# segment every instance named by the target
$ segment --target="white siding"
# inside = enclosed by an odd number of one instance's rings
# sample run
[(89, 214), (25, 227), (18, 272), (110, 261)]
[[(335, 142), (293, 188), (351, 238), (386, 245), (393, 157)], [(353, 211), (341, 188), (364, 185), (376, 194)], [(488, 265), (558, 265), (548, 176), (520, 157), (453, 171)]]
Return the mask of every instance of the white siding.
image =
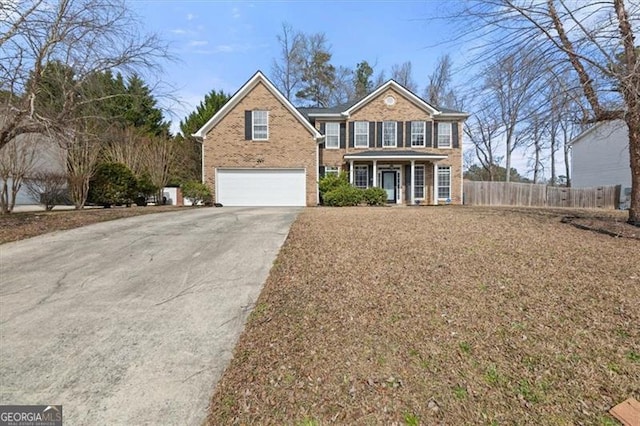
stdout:
[(586, 132), (575, 140), (572, 147), (572, 185), (577, 188), (590, 187), (602, 185), (622, 185), (623, 192), (625, 187), (631, 187), (631, 175), (628, 142), (628, 130), (625, 123), (621, 121), (600, 123), (596, 128)]

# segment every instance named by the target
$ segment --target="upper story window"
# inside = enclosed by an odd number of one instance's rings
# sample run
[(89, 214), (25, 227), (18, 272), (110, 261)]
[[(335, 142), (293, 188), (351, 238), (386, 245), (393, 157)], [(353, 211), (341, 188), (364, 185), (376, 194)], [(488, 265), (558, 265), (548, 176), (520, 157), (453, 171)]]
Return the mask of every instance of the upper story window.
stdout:
[(382, 127), (382, 147), (396, 147), (397, 145), (396, 139), (397, 133), (396, 127), (397, 123), (394, 121), (384, 121)]
[(438, 123), (438, 129), (437, 148), (452, 148), (452, 123)]
[(326, 123), (325, 128), (325, 134), (326, 138), (325, 141), (325, 147), (328, 149), (338, 149), (340, 146), (340, 123)]
[(253, 110), (252, 113), (252, 140), (268, 140), (269, 136), (269, 131), (268, 122), (269, 116), (268, 111), (262, 110)]
[(425, 135), (426, 123), (423, 121), (411, 121), (411, 147), (425, 147)]
[(355, 142), (354, 144), (355, 148), (369, 148), (369, 123), (365, 121), (358, 121), (354, 123), (354, 138)]

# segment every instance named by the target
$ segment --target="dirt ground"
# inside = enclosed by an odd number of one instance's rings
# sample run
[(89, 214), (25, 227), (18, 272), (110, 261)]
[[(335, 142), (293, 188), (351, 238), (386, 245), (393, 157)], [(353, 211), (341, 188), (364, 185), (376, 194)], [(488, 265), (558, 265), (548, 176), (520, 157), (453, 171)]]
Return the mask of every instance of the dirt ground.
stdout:
[(488, 424), (616, 424), (607, 410), (629, 397), (640, 398), (640, 247), (636, 229), (622, 226), (628, 235), (616, 237), (561, 222), (567, 216), (596, 225), (623, 222), (623, 212), (610, 212), (444, 206), (440, 207), (305, 209), (293, 226), (212, 400), (208, 424), (365, 424)]
[(17, 212), (5, 215), (0, 215), (0, 244), (23, 239), (51, 232), (75, 228), (99, 222), (140, 215), (163, 212), (174, 211), (186, 207), (164, 206), (148, 206), (144, 207), (117, 207), (106, 209), (62, 210), (27, 212)]

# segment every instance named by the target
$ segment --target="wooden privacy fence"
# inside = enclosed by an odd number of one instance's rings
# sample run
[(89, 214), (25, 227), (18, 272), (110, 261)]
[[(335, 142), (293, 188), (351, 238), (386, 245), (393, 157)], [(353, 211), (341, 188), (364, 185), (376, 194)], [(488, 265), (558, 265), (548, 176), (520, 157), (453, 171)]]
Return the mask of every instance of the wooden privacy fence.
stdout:
[(464, 204), (471, 205), (482, 205), (486, 206), (497, 205), (542, 207), (602, 208), (617, 209), (619, 205), (621, 186), (602, 186), (587, 188), (577, 188), (555, 187), (538, 184), (477, 181), (470, 181), (464, 180)]

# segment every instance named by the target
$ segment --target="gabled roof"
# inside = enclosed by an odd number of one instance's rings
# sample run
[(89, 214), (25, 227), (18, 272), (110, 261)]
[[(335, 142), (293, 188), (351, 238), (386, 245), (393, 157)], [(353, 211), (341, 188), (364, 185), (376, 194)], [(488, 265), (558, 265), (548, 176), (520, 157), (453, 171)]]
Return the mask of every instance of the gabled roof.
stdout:
[(286, 98), (266, 77), (261, 71), (257, 71), (225, 104), (220, 110), (196, 132), (191, 136), (202, 138), (230, 112), (238, 103), (260, 83), (262, 83), (308, 131), (312, 134), (315, 139), (319, 139), (323, 137), (318, 131)]
[(340, 105), (326, 108), (318, 107), (299, 107), (298, 109), (306, 118), (334, 118), (345, 119), (351, 114), (364, 106), (373, 99), (391, 87), (401, 95), (420, 108), (426, 111), (432, 116), (447, 119), (454, 119), (467, 118), (469, 114), (451, 109), (445, 108), (440, 108), (433, 106), (400, 84), (393, 80), (389, 80), (371, 93), (359, 100), (353, 101)]
[(427, 111), (432, 115), (439, 115), (441, 112), (403, 86), (391, 79), (366, 96), (346, 110), (343, 114), (349, 115), (361, 108), (371, 101), (373, 99), (388, 89), (392, 88), (419, 107)]

